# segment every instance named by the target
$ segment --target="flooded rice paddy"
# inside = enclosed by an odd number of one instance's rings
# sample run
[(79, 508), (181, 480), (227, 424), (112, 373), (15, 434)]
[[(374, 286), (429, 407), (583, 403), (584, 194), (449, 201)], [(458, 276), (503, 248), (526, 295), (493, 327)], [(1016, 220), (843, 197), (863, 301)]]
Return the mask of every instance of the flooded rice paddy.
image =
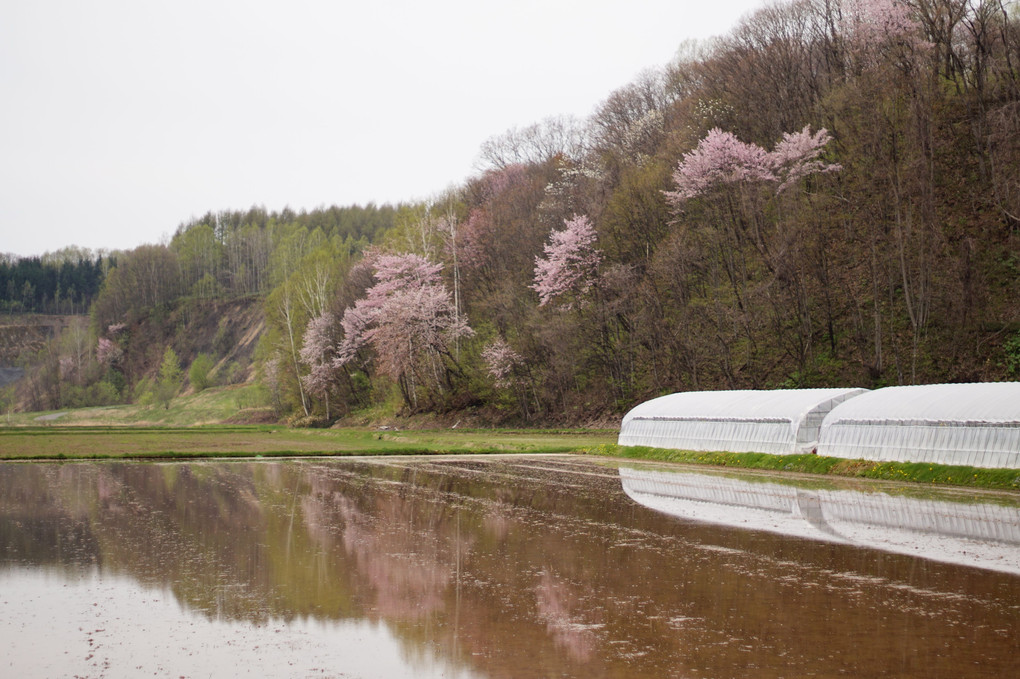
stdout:
[(0, 676), (38, 677), (231, 676), (334, 677), (1003, 677), (1020, 675), (1020, 501), (1015, 494), (977, 493), (721, 473), (561, 456), (459, 458), (384, 458), (147, 464), (143, 463), (0, 464)]

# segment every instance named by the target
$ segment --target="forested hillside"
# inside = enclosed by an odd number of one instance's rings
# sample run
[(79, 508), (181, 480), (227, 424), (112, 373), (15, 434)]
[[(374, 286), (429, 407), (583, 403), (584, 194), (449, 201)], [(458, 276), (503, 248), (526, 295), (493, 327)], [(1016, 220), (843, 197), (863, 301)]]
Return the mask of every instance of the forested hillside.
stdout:
[(684, 45), (675, 61), (612, 92), (586, 121), (554, 118), (493, 137), (480, 149), (485, 171), (425, 204), (320, 210), (302, 214), (220, 213), (182, 225), (170, 243), (119, 254), (92, 308), (94, 341), (116, 342), (118, 329), (181, 301), (257, 296), (263, 300), (267, 326), (257, 358), (259, 378), (280, 414), (326, 421), (355, 412), (470, 413), (496, 421), (584, 423), (618, 415), (641, 399), (676, 390), (795, 386), (863, 386), (1014, 378), (1020, 370), (1020, 17), (1017, 2), (991, 0), (806, 0), (768, 5), (715, 41)]
[(0, 256), (0, 312), (15, 313), (77, 314), (86, 312), (98, 294), (106, 272), (115, 261), (71, 246), (43, 257), (17, 258), (9, 256)]

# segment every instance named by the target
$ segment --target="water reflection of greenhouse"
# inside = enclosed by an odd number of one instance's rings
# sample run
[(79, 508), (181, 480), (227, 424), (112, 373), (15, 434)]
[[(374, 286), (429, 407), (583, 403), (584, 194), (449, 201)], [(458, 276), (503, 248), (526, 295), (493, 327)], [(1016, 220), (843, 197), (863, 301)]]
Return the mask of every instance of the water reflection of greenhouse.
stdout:
[(1003, 468), (1020, 468), (1020, 382), (955, 384), (891, 387), (870, 391), (863, 389), (760, 390), (676, 393), (641, 403), (623, 417), (619, 444), (706, 451), (755, 452), (778, 454), (816, 452), (826, 456), (885, 461), (907, 461)]
[(631, 499), (652, 509), (685, 519), (827, 541), (853, 544), (937, 560), (1020, 574), (1020, 505), (983, 502), (970, 498), (915, 497), (844, 489), (812, 489), (789, 484), (743, 479), (718, 474), (680, 473), (620, 467), (621, 486)]

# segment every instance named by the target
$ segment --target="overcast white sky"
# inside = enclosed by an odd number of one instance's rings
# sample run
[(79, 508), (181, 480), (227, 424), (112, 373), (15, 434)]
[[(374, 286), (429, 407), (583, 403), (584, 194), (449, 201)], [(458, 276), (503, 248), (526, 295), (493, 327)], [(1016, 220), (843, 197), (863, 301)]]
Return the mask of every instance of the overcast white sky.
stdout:
[(497, 2), (482, 0), (173, 0), (0, 0), (0, 251), (30, 256), (74, 244), (92, 248), (121, 249), (158, 241), (180, 223), (205, 212), (261, 205), (273, 209), (408, 201), (432, 196), (472, 175), (481, 144), (491, 136), (562, 114), (586, 118), (611, 92), (633, 80), (642, 70), (666, 65), (684, 40), (728, 33), (741, 16), (765, 0), (520, 0)]

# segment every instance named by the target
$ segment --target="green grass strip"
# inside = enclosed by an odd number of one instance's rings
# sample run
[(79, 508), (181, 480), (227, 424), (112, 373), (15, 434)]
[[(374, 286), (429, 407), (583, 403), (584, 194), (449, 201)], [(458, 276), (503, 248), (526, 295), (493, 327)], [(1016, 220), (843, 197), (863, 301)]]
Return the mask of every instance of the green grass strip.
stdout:
[(124, 427), (94, 426), (0, 428), (0, 460), (172, 460), (315, 456), (479, 454), (514, 453), (521, 454), (576, 453), (634, 459), (811, 474), (1015, 491), (1020, 490), (1020, 470), (953, 466), (923, 463), (879, 462), (808, 455), (774, 455), (754, 453), (702, 452), (615, 445), (616, 432), (601, 430), (439, 430), (293, 429), (277, 426), (213, 425), (187, 428), (151, 426)]
[(818, 456), (809, 454), (775, 455), (755, 453), (702, 452), (607, 444), (584, 450), (587, 454), (635, 459), (737, 468), (768, 470), (846, 477), (851, 477), (1002, 490), (1020, 490), (1020, 469), (995, 469), (914, 462), (882, 462)]
[(197, 427), (196, 428), (151, 427), (69, 427), (38, 429), (9, 428), (0, 430), (0, 460), (192, 459), (221, 457), (359, 455), (486, 453), (569, 453), (615, 440), (615, 432), (595, 431), (419, 430), (411, 431), (352, 429), (296, 429), (260, 426)]

